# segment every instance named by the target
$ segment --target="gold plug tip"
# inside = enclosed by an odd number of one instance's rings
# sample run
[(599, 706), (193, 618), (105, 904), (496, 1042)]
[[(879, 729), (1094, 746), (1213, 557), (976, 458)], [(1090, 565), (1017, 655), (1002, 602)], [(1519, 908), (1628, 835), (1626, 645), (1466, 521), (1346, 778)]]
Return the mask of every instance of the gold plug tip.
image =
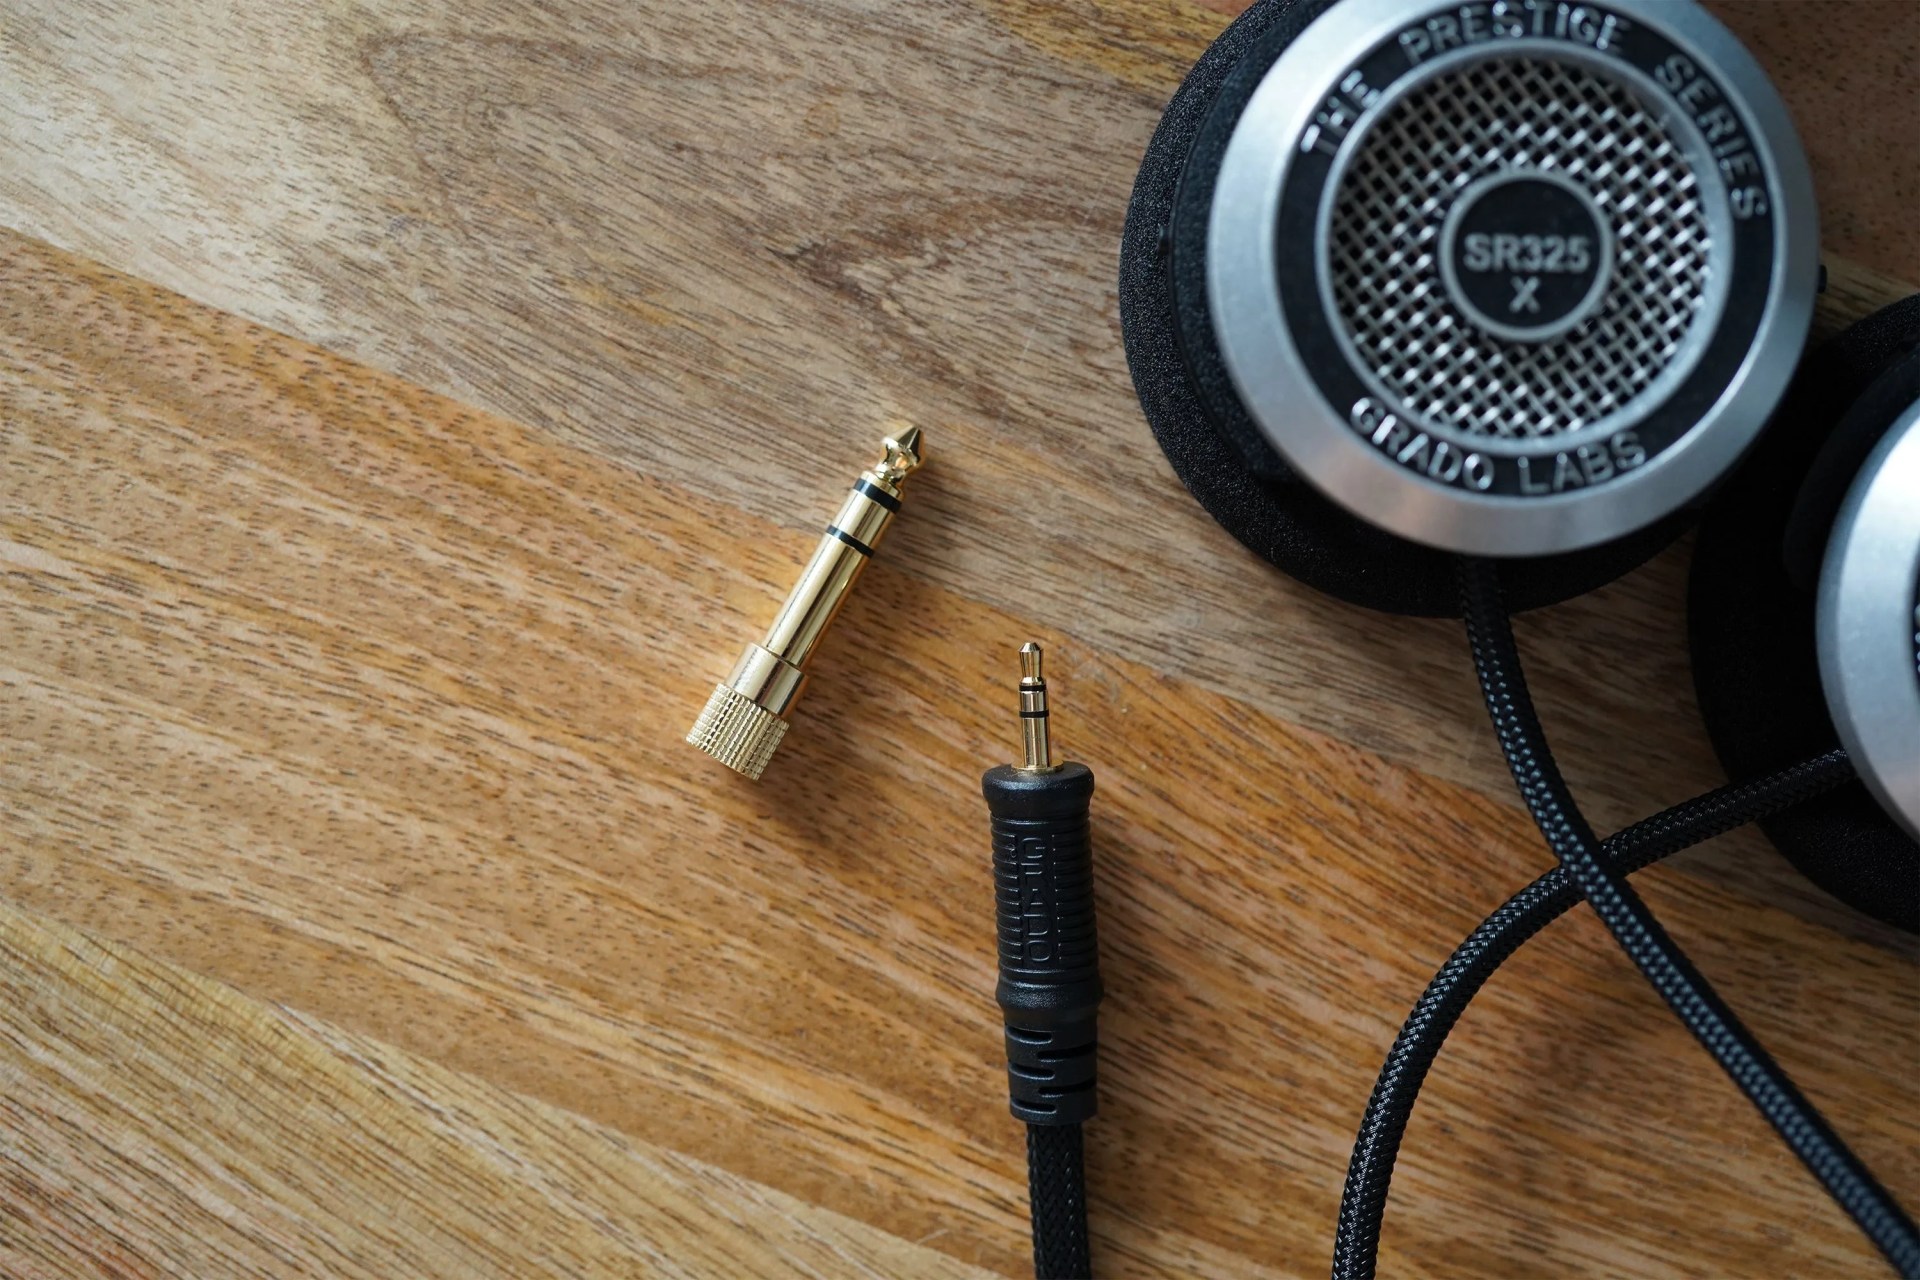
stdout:
[(873, 468), (875, 474), (889, 483), (897, 483), (923, 464), (923, 432), (916, 426), (907, 426), (883, 440), (884, 456)]
[(1020, 650), (1021, 679), (1019, 686), (1021, 719), (1023, 739), (1023, 762), (1020, 769), (1031, 772), (1047, 772), (1053, 769), (1048, 718), (1047, 689), (1042, 672), (1043, 649), (1037, 642), (1027, 642)]
[(1043, 648), (1036, 642), (1027, 642), (1020, 650), (1021, 673), (1023, 682), (1030, 681), (1042, 681)]

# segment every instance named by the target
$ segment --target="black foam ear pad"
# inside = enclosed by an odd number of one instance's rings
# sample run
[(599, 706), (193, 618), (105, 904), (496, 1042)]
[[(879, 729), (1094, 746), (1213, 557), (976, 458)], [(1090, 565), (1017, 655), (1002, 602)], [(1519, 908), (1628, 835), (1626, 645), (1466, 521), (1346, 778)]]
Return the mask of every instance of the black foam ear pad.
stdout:
[[(1920, 299), (1917, 295), (1861, 321), (1808, 358), (1761, 443), (1712, 503), (1701, 529), (1690, 579), (1689, 626), (1695, 684), (1706, 727), (1723, 767), (1735, 778), (1757, 777), (1838, 745), (1821, 686), (1815, 636), (1817, 570), (1827, 537), (1854, 473), (1896, 416), (1920, 397)], [(1920, 847), (1900, 830), (1860, 784), (1855, 784), (1763, 823), (1764, 831), (1799, 870), (1832, 895), (1871, 916), (1912, 932), (1920, 932)]]
[[(1260, 0), (1230, 25), (1198, 61), (1168, 106), (1140, 167), (1124, 232), (1119, 277), (1120, 312), (1130, 370), (1149, 425), (1179, 477), (1212, 516), (1247, 547), (1308, 586), (1361, 606), (1406, 615), (1459, 616), (1450, 556), (1383, 532), (1343, 509), (1286, 468), (1248, 417), (1235, 396), (1212, 333), (1202, 278), (1206, 213), (1222, 154), (1248, 98), (1280, 54), (1333, 0)], [(1667, 545), (1686, 522), (1678, 515), (1616, 542), (1561, 556), (1504, 562), (1503, 571), (1510, 603), (1523, 610), (1567, 599), (1619, 577)], [(1175, 282), (1176, 258), (1184, 278)]]

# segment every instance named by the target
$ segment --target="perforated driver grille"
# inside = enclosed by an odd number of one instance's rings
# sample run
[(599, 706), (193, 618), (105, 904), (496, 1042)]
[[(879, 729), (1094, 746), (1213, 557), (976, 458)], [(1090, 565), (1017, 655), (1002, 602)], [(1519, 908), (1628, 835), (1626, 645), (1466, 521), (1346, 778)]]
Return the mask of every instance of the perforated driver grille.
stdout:
[[(1337, 316), (1363, 363), (1417, 418), (1477, 436), (1542, 437), (1571, 432), (1629, 405), (1674, 361), (1700, 311), (1709, 281), (1710, 235), (1694, 172), (1659, 116), (1631, 88), (1581, 65), (1529, 58), (1489, 58), (1440, 75), (1389, 106), (1362, 140), (1334, 198), (1328, 262)], [(1438, 269), (1439, 236), (1454, 197), (1477, 179), (1510, 169), (1546, 170), (1566, 176), (1591, 194), (1614, 237), (1614, 275), (1595, 313), (1560, 337), (1533, 344), (1504, 341), (1477, 328), (1450, 300)]]

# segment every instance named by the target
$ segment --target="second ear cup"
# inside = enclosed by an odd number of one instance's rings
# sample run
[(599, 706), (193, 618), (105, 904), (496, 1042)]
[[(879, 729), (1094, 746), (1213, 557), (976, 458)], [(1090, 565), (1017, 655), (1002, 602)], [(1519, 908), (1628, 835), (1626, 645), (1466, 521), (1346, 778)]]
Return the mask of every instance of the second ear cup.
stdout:
[[(1332, 6), (1327, 0), (1261, 0), (1232, 23), (1198, 61), (1166, 109), (1138, 173), (1124, 233), (1119, 278), (1120, 311), (1131, 373), (1150, 427), (1179, 477), (1210, 514), (1247, 547), (1303, 583), (1353, 604), (1408, 616), (1458, 616), (1451, 555), (1388, 533), (1347, 511), (1286, 467), (1249, 418), (1226, 371), (1208, 312), (1204, 276), (1206, 222), (1223, 153), (1242, 111), (1267, 70), (1314, 19)], [(1565, 554), (1502, 562), (1508, 597), (1515, 609), (1537, 608), (1592, 590), (1632, 570), (1670, 542), (1688, 518), (1682, 511), (1613, 542)]]
[[(1695, 685), (1709, 736), (1730, 777), (1751, 778), (1830, 749), (1839, 742), (1821, 686), (1815, 627), (1816, 592), (1824, 545), (1855, 473), (1889, 426), (1920, 397), (1920, 296), (1877, 312), (1808, 357), (1766, 437), (1714, 501), (1701, 527), (1689, 587), (1689, 625)], [(1920, 849), (1857, 783), (1765, 822), (1763, 829), (1795, 866), (1823, 889), (1865, 913), (1911, 932), (1920, 932)]]

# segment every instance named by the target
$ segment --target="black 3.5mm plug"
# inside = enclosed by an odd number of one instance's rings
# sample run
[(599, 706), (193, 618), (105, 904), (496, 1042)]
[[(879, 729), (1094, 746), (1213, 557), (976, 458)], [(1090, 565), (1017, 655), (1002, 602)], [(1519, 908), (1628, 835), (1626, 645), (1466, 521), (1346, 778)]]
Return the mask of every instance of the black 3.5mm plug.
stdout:
[(1099, 975), (1089, 825), (1094, 774), (1082, 763), (1052, 764), (1046, 688), (1040, 646), (1031, 642), (1021, 649), (1020, 711), (1024, 744), (1023, 763), (990, 768), (981, 782), (991, 816), (998, 933), (998, 1001), (1003, 1012), (1012, 1115), (1028, 1125), (1029, 1193), (1036, 1278), (1049, 1280), (1090, 1276), (1082, 1124), (1096, 1112), (1097, 1011), (1103, 992)]

